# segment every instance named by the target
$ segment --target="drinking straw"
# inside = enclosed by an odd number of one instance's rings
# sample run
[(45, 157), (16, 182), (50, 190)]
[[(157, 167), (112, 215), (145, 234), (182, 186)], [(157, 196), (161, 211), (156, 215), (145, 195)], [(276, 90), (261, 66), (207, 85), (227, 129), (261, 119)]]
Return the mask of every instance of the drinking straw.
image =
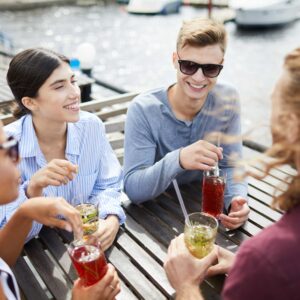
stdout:
[(186, 209), (184, 203), (181, 193), (179, 189), (178, 184), (176, 179), (173, 179), (172, 181), (180, 204), (183, 214), (189, 225), (191, 225), (190, 222)]
[[(219, 168), (218, 161), (214, 168), (214, 170), (215, 176), (219, 176), (220, 172), (219, 173)], [(220, 142), (221, 136), (220, 132), (218, 132), (217, 143), (217, 147), (220, 147)]]

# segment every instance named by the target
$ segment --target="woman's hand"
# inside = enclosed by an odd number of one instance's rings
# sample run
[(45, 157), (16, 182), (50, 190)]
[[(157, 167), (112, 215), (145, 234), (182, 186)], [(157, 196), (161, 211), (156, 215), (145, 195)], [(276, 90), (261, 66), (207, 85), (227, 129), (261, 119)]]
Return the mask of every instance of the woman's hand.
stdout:
[[(80, 214), (77, 209), (72, 206), (64, 199), (60, 197), (55, 198), (53, 197), (38, 197), (29, 199), (23, 203), (20, 207), (18, 211), (21, 215), (31, 220), (34, 220), (38, 222), (47, 226), (56, 227), (70, 231), (74, 231), (74, 236), (78, 237), (82, 237), (82, 222)], [(65, 219), (65, 220), (57, 218), (62, 215)]]
[(116, 271), (114, 267), (110, 264), (108, 264), (108, 269), (105, 275), (100, 281), (93, 285), (88, 287), (84, 287), (80, 279), (77, 279), (74, 284), (72, 295), (72, 300), (110, 300), (115, 299), (116, 295), (120, 292), (120, 282)]
[(97, 232), (93, 233), (98, 237), (99, 237), (103, 251), (106, 251), (112, 244), (116, 236), (119, 229), (119, 220), (117, 216), (113, 215), (109, 215), (105, 220), (100, 219)]
[(59, 186), (63, 184), (67, 184), (71, 180), (74, 178), (74, 174), (78, 173), (78, 166), (73, 164), (69, 161), (61, 159), (52, 159), (47, 165), (36, 172), (31, 178), (28, 185), (26, 192), (28, 198), (37, 197), (42, 195), (43, 188), (44, 188), (50, 185), (55, 186)]

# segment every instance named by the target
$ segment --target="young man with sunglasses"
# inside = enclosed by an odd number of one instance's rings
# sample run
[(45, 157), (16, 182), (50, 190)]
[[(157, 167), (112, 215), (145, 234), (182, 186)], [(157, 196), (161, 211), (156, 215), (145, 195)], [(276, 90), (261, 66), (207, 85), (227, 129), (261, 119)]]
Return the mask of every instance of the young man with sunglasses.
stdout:
[[(225, 227), (232, 229), (241, 226), (247, 219), (249, 212), (249, 208), (247, 204), (247, 187), (245, 182), (235, 182), (233, 178), (234, 167), (232, 161), (242, 154), (242, 145), (236, 137), (240, 135), (240, 110), (237, 92), (228, 85), (217, 83), (217, 78), (223, 67), (226, 44), (226, 34), (224, 26), (213, 21), (198, 18), (183, 23), (177, 41), (177, 51), (173, 53), (173, 63), (177, 73), (177, 82), (169, 87), (157, 89), (137, 96), (131, 104), (128, 110), (125, 132), (125, 191), (133, 203), (140, 203), (155, 197), (166, 190), (175, 177), (181, 184), (201, 179), (203, 171), (212, 169), (217, 164), (226, 171), (227, 179), (225, 194), (225, 210), (228, 214), (221, 214), (220, 219)], [(213, 142), (211, 136), (217, 137)]]

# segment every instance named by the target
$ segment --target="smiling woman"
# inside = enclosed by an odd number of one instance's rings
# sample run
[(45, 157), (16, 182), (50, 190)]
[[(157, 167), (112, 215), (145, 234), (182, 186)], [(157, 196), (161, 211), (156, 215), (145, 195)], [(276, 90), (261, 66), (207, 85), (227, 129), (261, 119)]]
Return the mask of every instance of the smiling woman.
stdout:
[[(107, 140), (103, 123), (94, 115), (79, 110), (80, 92), (76, 79), (69, 65), (69, 60), (64, 56), (49, 50), (37, 48), (26, 50), (16, 55), (11, 61), (7, 75), (7, 80), (19, 106), (14, 115), (20, 119), (5, 127), (6, 134), (14, 137), (20, 144), (20, 155), (22, 159), (20, 164), (21, 178), (21, 185), (19, 198), (15, 203), (0, 209), (0, 225), (5, 224), (19, 205), (31, 197), (43, 196), (61, 196), (71, 202), (75, 199), (81, 199), (98, 204), (100, 218), (103, 219), (100, 227), (95, 234), (99, 236), (104, 250), (111, 246), (119, 227), (119, 223), (124, 223), (125, 215), (120, 204), (122, 198), (126, 199), (126, 195), (122, 191), (122, 174), (120, 165)], [(35, 224), (28, 238), (35, 236), (41, 228), (41, 224)], [(81, 203), (71, 203), (76, 205)]]

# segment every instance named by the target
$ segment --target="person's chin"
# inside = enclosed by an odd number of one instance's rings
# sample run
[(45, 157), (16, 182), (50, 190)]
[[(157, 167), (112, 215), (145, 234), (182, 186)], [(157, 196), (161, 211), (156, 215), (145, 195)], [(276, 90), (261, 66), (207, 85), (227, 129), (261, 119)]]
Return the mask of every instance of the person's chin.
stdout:
[(208, 90), (205, 88), (198, 90), (193, 89), (189, 88), (188, 89), (186, 92), (186, 95), (191, 99), (199, 100), (200, 99), (206, 98), (208, 94)]
[(67, 122), (71, 123), (75, 123), (79, 121), (80, 120), (80, 116), (79, 111), (78, 113), (70, 115), (69, 117), (68, 115)]

